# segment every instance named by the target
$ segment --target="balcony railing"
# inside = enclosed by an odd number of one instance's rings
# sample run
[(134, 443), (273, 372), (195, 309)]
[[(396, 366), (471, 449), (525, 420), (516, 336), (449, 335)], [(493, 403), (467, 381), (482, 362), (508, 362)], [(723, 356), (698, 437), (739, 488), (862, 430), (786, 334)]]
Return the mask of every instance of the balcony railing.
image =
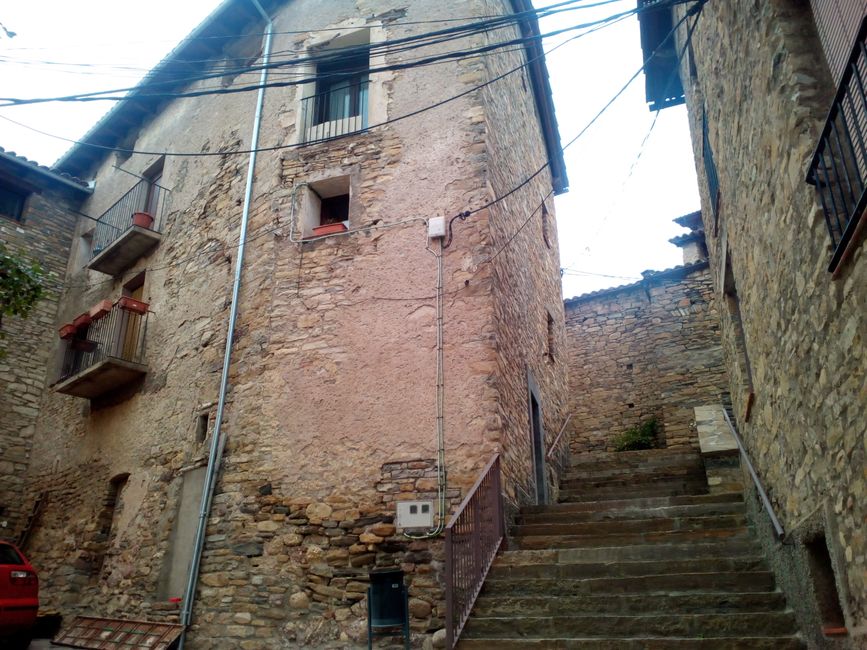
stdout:
[(367, 129), (369, 81), (364, 80), (342, 86), (333, 86), (326, 91), (303, 99), (301, 103), (301, 139), (305, 142), (312, 142), (330, 139)]
[(446, 527), (445, 544), (446, 576), (446, 647), (451, 650), (457, 642), (487, 575), (505, 537), (505, 522), (501, 492), (500, 456), (495, 454)]
[(89, 398), (96, 397), (128, 383), (146, 374), (145, 355), (145, 343), (148, 313), (146, 304), (131, 300), (131, 306), (125, 306), (122, 298), (103, 317), (93, 321), (84, 329), (79, 329), (74, 338), (65, 340), (65, 351), (59, 379), (53, 388), (60, 393)]
[[(161, 238), (160, 231), (165, 198), (167, 191), (159, 185), (146, 180), (142, 180), (110, 207), (99, 219), (93, 232), (92, 245), (92, 259), (87, 267), (112, 275), (117, 275), (128, 267), (157, 244)], [(133, 217), (141, 212), (153, 219), (149, 224), (147, 217)]]
[(864, 218), (864, 212), (867, 205), (867, 91), (867, 47), (867, 17), (861, 26), (808, 170), (806, 181), (816, 187), (834, 250), (828, 271), (836, 271)]

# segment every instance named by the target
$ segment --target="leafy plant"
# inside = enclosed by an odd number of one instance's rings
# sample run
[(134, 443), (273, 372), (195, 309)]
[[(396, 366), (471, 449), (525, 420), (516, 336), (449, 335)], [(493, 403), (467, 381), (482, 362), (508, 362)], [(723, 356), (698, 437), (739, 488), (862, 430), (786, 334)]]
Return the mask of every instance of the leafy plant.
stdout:
[[(43, 271), (37, 263), (27, 260), (8, 251), (4, 245), (0, 242), (0, 327), (4, 316), (13, 316), (26, 318), (30, 313), (43, 294)], [(0, 328), (0, 341), (6, 337)]]
[(638, 426), (629, 428), (614, 440), (614, 446), (616, 451), (628, 451), (654, 448), (656, 445), (656, 438), (658, 431), (658, 421), (654, 416), (640, 423)]

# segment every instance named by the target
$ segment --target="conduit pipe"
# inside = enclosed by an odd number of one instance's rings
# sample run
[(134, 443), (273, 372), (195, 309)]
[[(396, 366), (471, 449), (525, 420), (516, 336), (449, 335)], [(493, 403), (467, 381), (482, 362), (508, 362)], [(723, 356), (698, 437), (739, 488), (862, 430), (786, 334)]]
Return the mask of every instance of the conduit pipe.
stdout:
[(271, 48), (273, 22), (257, 0), (249, 0), (267, 24), (263, 44), (262, 68), (250, 144), (251, 153), (248, 165), (246, 184), (240, 227), (240, 233), (236, 259), (229, 320), (214, 429), (209, 450), (209, 456), (199, 513), (199, 517), (185, 592), (182, 603), (180, 622), (184, 627), (179, 642), (179, 650), (183, 650), (188, 627), (191, 620), (200, 565), (209, 514), (225, 445), (222, 429), (237, 315), (243, 264), (254, 178), (256, 158)]

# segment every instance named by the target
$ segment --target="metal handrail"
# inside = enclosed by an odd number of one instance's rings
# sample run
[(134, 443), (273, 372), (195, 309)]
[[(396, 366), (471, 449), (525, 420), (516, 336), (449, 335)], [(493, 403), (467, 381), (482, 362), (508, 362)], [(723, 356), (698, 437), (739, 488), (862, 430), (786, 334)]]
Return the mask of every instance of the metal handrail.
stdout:
[(727, 424), (731, 433), (735, 440), (748, 471), (752, 478), (764, 507), (770, 519), (775, 532), (775, 535), (778, 540), (783, 540), (785, 536), (785, 532), (776, 514), (758, 475), (748, 456), (744, 443), (735, 428), (724, 405), (723, 406), (723, 413)]
[(501, 491), (500, 457), (498, 452), (489, 461), (447, 525), (445, 531), (446, 597), (446, 647), (451, 649), (455, 647), (492, 564), (505, 538), (505, 519)]
[(566, 418), (559, 432), (550, 446), (548, 451), (545, 457), (546, 461), (552, 460), (551, 459), (567, 426), (574, 414), (575, 413), (570, 413)]

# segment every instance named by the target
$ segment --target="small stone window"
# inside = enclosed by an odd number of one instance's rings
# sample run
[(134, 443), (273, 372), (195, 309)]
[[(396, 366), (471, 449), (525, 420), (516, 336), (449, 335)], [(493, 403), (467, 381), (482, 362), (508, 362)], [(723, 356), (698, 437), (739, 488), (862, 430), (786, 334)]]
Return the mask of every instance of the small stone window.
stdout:
[(548, 311), (546, 311), (547, 319), (547, 344), (546, 355), (549, 361), (554, 362), (555, 333), (554, 323), (555, 324), (553, 315)]
[(301, 213), (301, 226), (302, 236), (306, 239), (335, 234), (348, 230), (350, 223), (350, 209), (351, 205), (350, 182), (349, 176), (341, 176), (308, 184), (303, 201)]
[(17, 221), (21, 221), (23, 214), (27, 193), (4, 183), (0, 183), (0, 215), (7, 218)]
[(209, 412), (205, 412), (198, 415), (196, 421), (195, 439), (197, 443), (201, 443), (205, 441), (207, 437), (209, 428)]

